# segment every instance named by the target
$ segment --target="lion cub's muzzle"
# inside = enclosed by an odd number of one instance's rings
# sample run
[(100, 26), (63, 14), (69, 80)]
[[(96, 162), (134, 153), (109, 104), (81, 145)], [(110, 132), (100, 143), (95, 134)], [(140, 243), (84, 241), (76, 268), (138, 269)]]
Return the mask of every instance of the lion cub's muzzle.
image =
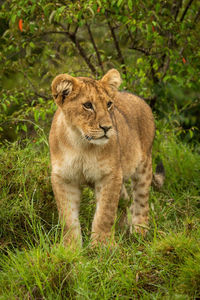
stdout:
[(112, 127), (113, 126), (101, 126), (100, 124), (100, 128), (103, 129), (104, 133), (105, 136), (106, 134)]
[(95, 132), (91, 132), (91, 134), (85, 134), (85, 139), (89, 142), (95, 144), (103, 144), (107, 143), (109, 139), (113, 134), (112, 126), (100, 126), (102, 125), (98, 126), (103, 130), (99, 130)]

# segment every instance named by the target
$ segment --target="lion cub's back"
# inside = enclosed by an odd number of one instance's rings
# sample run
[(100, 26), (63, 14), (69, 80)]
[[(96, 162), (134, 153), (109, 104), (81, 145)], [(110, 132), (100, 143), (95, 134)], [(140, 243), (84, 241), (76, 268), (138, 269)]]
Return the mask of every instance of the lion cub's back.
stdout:
[(155, 126), (154, 119), (151, 108), (149, 106), (144, 100), (137, 96), (133, 94), (125, 92), (119, 92), (117, 96), (116, 107), (117, 113), (120, 115), (119, 122), (126, 123), (126, 127), (128, 128), (129, 132), (132, 136), (134, 143), (139, 142), (141, 146), (142, 152), (149, 152), (151, 149), (155, 133)]

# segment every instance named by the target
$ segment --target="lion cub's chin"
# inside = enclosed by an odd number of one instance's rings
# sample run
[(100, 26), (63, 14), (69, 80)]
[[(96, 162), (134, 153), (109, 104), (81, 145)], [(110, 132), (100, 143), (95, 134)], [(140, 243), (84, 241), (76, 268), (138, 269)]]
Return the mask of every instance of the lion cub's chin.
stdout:
[(93, 139), (89, 141), (89, 143), (97, 145), (104, 145), (108, 143), (109, 139), (110, 138), (105, 137), (104, 138), (98, 139)]

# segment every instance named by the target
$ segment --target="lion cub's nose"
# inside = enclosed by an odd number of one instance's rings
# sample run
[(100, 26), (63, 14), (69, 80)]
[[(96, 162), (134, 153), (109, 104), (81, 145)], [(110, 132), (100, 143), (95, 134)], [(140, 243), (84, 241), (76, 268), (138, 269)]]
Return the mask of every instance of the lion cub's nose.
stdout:
[(99, 125), (101, 129), (103, 129), (106, 135), (106, 133), (113, 127), (111, 126), (103, 126)]

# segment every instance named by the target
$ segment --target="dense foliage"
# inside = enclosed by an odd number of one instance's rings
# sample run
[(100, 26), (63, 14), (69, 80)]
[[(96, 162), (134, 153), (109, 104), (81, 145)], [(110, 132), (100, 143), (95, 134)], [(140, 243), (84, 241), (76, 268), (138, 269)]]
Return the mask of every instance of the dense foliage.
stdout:
[(1, 73), (0, 88), (1, 97), (0, 128), (2, 137), (12, 140), (16, 138), (16, 130), (27, 131), (27, 124), (24, 120), (35, 121), (49, 119), (55, 109), (51, 102), (50, 89), (50, 83), (54, 76), (61, 72), (65, 72), (76, 75), (93, 76), (97, 78), (110, 68), (115, 67), (120, 71), (124, 79), (122, 87), (141, 96), (147, 100), (160, 117), (164, 117), (169, 122), (176, 126), (177, 131), (188, 139), (192, 138), (195, 131), (195, 139), (198, 133), (199, 121), (198, 114), (200, 106), (200, 53), (199, 49), (200, 31), (200, 2), (191, 0), (163, 1), (101, 0), (76, 1), (24, 0), (8, 0), (3, 2), (0, 14), (0, 52)]

